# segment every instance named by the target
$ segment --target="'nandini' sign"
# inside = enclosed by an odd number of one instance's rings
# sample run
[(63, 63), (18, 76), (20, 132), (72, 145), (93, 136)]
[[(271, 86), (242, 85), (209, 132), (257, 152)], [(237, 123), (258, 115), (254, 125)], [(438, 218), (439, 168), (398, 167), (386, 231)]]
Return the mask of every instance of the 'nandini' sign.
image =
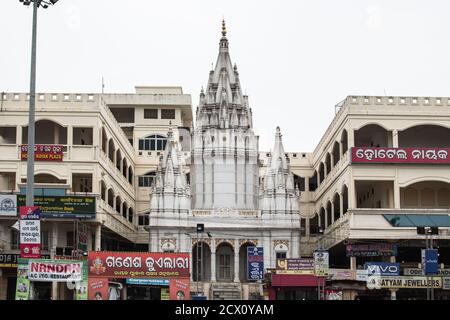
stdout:
[(422, 164), (450, 164), (450, 148), (380, 148), (358, 147), (354, 147), (351, 151), (351, 163), (399, 163)]
[(82, 262), (72, 262), (74, 261), (67, 262), (51, 260), (30, 260), (28, 267), (28, 278), (32, 281), (51, 282), (55, 281), (60, 282), (76, 282), (82, 280)]

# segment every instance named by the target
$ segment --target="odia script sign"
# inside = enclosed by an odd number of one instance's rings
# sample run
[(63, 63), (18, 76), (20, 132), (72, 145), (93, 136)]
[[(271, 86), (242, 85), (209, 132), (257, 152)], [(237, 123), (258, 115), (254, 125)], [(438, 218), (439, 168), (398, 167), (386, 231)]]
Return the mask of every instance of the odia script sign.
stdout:
[(55, 281), (66, 282), (76, 282), (82, 280), (82, 262), (77, 262), (69, 261), (71, 262), (53, 261), (48, 261), (30, 260), (29, 265), (28, 278), (32, 281), (51, 282)]

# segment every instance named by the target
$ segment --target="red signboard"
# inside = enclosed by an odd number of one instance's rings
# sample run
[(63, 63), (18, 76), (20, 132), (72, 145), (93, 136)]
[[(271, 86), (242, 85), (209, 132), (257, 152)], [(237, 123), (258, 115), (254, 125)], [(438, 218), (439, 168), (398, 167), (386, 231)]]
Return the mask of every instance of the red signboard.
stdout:
[(109, 300), (109, 286), (108, 279), (100, 278), (96, 278), (88, 277), (88, 300)]
[(422, 164), (450, 164), (450, 148), (377, 148), (355, 147), (352, 150), (352, 156), (351, 163), (399, 163)]
[(19, 224), (20, 234), (20, 250), (21, 258), (41, 258), (41, 243), (40, 220), (40, 208), (35, 206), (33, 207), (22, 206), (20, 209), (20, 220)]
[[(34, 151), (35, 161), (63, 161), (63, 145), (35, 145)], [(21, 145), (21, 161), (27, 160), (28, 152), (28, 145)]]
[(170, 282), (169, 290), (170, 294), (170, 300), (190, 300), (190, 282), (189, 278), (185, 279), (171, 279)]
[(190, 272), (189, 253), (151, 253), (129, 252), (100, 252), (90, 251), (88, 254), (88, 260), (89, 276), (95, 277), (118, 278), (189, 278)]

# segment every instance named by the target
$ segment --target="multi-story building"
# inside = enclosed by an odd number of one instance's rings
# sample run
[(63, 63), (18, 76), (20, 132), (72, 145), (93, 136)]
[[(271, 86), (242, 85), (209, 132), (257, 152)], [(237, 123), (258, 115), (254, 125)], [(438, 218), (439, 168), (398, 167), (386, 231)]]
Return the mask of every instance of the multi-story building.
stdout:
[[(42, 221), (42, 255), (61, 256), (71, 255), (76, 246), (77, 225), (87, 225), (87, 250), (105, 250), (148, 251), (148, 231), (143, 228), (148, 225), (149, 203), (149, 192), (159, 158), (165, 148), (168, 130), (172, 130), (179, 141), (185, 140), (181, 145), (189, 158), (190, 129), (192, 125), (191, 96), (183, 93), (181, 87), (136, 87), (136, 94), (75, 94), (39, 93), (36, 97), (36, 144), (60, 146), (62, 150), (62, 161), (35, 161), (35, 197), (68, 197), (85, 196), (90, 200), (95, 199), (95, 206), (83, 215), (74, 216), (67, 211), (45, 217)], [(8, 93), (1, 96), (0, 125), (0, 193), (5, 194), (26, 194), (26, 161), (21, 159), (21, 146), (27, 144), (28, 106), (29, 95), (21, 93)], [(19, 233), (11, 226), (17, 221), (17, 217), (0, 215), (0, 253), (6, 258), (15, 258), (19, 253)], [(1, 268), (0, 287), (0, 299), (14, 298), (16, 268)], [(52, 295), (54, 299), (62, 299), (70, 296), (63, 285), (41, 288), (36, 292), (44, 297)]]

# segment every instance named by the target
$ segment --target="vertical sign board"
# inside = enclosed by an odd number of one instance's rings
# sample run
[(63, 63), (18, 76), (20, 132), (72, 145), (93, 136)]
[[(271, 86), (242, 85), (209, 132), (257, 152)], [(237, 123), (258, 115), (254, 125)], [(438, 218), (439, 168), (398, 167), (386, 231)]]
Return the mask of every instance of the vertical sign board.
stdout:
[(436, 275), (438, 272), (439, 267), (438, 264), (438, 250), (434, 249), (422, 249), (422, 261), (424, 268), (424, 274), (427, 275)]
[(30, 294), (30, 281), (28, 277), (28, 260), (26, 259), (20, 259), (19, 257), (18, 261), (17, 272), (17, 278), (16, 289), (15, 300), (29, 300)]
[(256, 247), (250, 246), (252, 247), (247, 247), (247, 276), (248, 280), (262, 280), (264, 276), (264, 256), (262, 247)]
[(87, 225), (83, 224), (79, 224), (77, 232), (77, 238), (78, 236), (77, 243), (77, 250), (79, 250), (83, 252), (86, 252), (87, 250), (87, 243), (88, 233), (88, 229)]
[(318, 250), (316, 251), (315, 251), (313, 256), (314, 258), (315, 275), (318, 276), (327, 276), (329, 273), (329, 255), (328, 251), (322, 250)]
[(40, 211), (39, 207), (29, 207), (25, 206), (20, 208), (20, 248), (21, 258), (41, 258), (41, 243), (40, 220)]

